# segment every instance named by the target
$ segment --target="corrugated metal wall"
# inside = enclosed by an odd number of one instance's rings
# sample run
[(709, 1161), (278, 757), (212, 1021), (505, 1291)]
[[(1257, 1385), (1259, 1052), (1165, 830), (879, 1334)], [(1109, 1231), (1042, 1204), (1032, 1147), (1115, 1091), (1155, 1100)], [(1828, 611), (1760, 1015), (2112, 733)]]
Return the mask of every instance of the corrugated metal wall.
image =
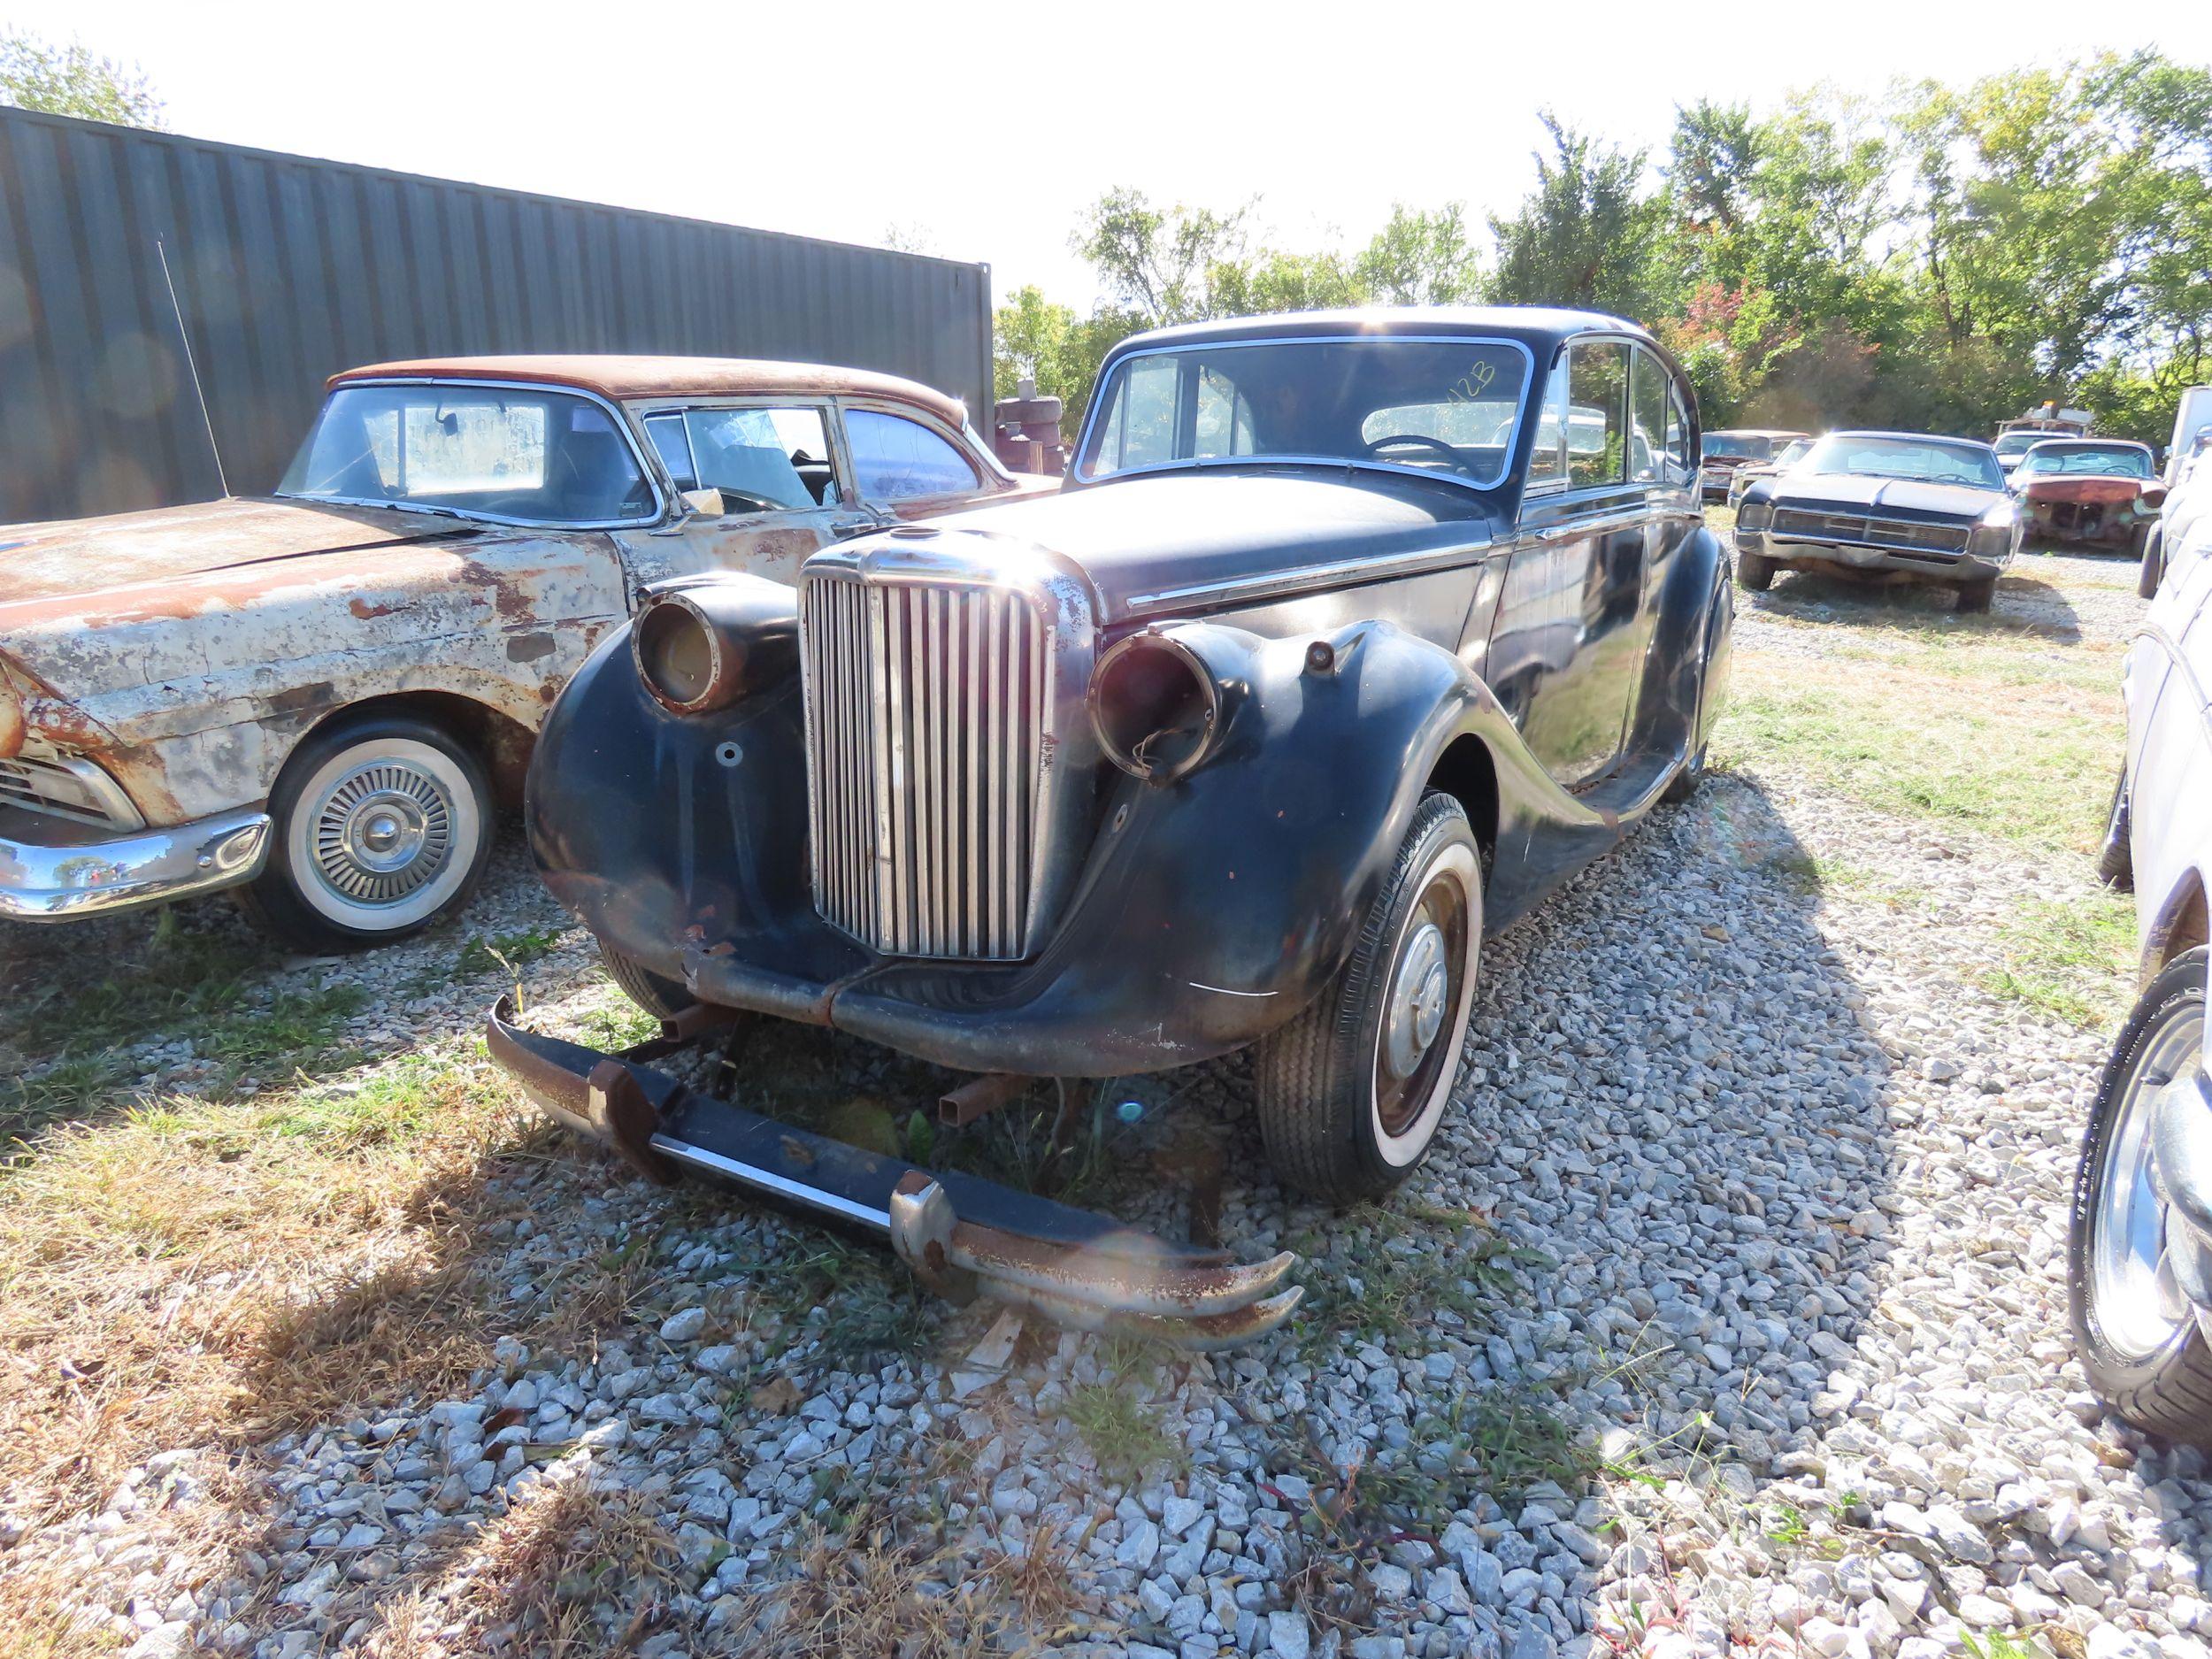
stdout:
[(208, 499), (220, 493), (155, 248), (164, 242), (234, 493), (270, 489), (296, 449), (329, 373), (358, 364), (411, 356), (527, 351), (657, 351), (805, 359), (899, 373), (962, 397), (987, 421), (991, 322), (988, 267), (418, 177), (0, 108), (0, 525)]

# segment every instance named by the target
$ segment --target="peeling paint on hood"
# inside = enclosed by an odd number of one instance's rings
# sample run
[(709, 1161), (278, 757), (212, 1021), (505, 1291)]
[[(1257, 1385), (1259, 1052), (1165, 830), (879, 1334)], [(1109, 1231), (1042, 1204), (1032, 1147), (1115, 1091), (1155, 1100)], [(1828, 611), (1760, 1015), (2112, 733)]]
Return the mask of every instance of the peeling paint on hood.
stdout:
[(74, 520), (13, 526), (0, 532), (0, 603), (96, 594), (119, 587), (175, 580), (265, 561), (481, 534), (480, 527), (449, 518), (406, 511), (263, 498), (230, 498), (218, 502)]

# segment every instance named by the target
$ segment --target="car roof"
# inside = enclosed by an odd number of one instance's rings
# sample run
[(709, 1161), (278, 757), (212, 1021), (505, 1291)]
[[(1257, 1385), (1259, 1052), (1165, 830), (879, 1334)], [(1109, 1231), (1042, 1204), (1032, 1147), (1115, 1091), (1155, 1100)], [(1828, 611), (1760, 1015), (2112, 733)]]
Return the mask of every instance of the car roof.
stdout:
[(1659, 349), (1647, 330), (1629, 319), (1597, 311), (1548, 307), (1509, 305), (1380, 307), (1287, 312), (1198, 322), (1156, 329), (1129, 336), (1114, 348), (1109, 357), (1136, 350), (1201, 343), (1208, 341), (1303, 337), (1358, 337), (1414, 334), (1503, 337), (1518, 340), (1535, 349), (1553, 346), (1574, 334), (1594, 332), (1625, 334)]
[(790, 396), (814, 397), (841, 395), (881, 396), (918, 405), (956, 427), (966, 419), (959, 402), (919, 382), (873, 371), (788, 361), (672, 355), (539, 354), (407, 359), (359, 366), (330, 377), (328, 387), (367, 380), (409, 379), (502, 380), (577, 388), (614, 401), (657, 397)]
[(1727, 436), (1751, 436), (1794, 439), (1809, 438), (1812, 434), (1798, 429), (1770, 428), (1721, 428), (1708, 430), (1705, 434), (1708, 438)]
[(2044, 439), (2031, 446), (2030, 452), (2040, 449), (2126, 449), (2149, 453), (2149, 446), (2139, 442), (2116, 438), (2081, 437)]
[(1990, 452), (1993, 454), (1993, 446), (1987, 442), (1956, 436), (1918, 432), (1870, 429), (1845, 429), (1824, 434), (1825, 438), (1874, 439), (1929, 442)]

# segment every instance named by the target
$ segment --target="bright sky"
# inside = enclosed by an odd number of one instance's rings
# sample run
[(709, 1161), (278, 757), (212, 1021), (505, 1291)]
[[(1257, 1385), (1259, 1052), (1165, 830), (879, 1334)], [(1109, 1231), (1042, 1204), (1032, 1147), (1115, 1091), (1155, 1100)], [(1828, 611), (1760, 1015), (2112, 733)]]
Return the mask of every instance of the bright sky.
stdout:
[(411, 0), (180, 5), (171, 0), (0, 0), (0, 23), (135, 61), (167, 103), (169, 126), (185, 134), (851, 242), (880, 243), (895, 226), (942, 256), (990, 263), (998, 296), (1031, 280), (1079, 305), (1094, 297), (1090, 276), (1066, 245), (1079, 212), (1104, 189), (1126, 183), (1165, 202), (1229, 206), (1255, 196), (1279, 245), (1302, 249), (1364, 240), (1398, 199), (1420, 206), (1462, 199), (1475, 214), (1510, 207), (1532, 181), (1540, 107), (1629, 144), (1662, 145), (1676, 104), (1708, 96), (1775, 108), (1790, 90), (1823, 78), (1870, 92), (1901, 74), (1960, 81), (2004, 67), (2154, 43), (2184, 61), (2212, 62), (2212, 6), (1869, 0), (1750, 5), (1440, 4), (1123, 7), (1051, 0), (979, 6), (660, 0), (649, 5), (422, 4)]

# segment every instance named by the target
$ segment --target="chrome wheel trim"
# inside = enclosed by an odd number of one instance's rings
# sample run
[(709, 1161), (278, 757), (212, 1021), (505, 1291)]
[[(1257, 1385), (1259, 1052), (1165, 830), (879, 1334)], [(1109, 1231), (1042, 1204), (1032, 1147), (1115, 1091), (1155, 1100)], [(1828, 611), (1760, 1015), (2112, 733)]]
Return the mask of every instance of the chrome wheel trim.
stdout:
[(2106, 1137), (2097, 1182), (2089, 1255), (2090, 1301), (2097, 1331), (2105, 1345), (2125, 1360), (2140, 1363), (2161, 1352), (2192, 1319), (2191, 1307), (2177, 1284), (2168, 1254), (2165, 1206), (2154, 1186), (2151, 1126), (2167, 1091), (2185, 1085), (2203, 1049), (2204, 1010), (2201, 1002), (2190, 1002), (2155, 1033), (2130, 1073)]
[(341, 750), (311, 775), (296, 800), (285, 828), (286, 849), (294, 882), (307, 904), (327, 921), (358, 933), (389, 932), (414, 926), (442, 909), (465, 883), (486, 832), (481, 806), (466, 771), (442, 749), (412, 740), (379, 737)]
[[(1416, 1163), (1430, 1141), (1450, 1096), (1471, 1011), (1481, 935), (1480, 870), (1472, 848), (1455, 843), (1447, 847), (1425, 872), (1420, 895), (1410, 908), (1394, 949), (1370, 1071), (1369, 1108), (1375, 1148), (1387, 1164), (1402, 1168)], [(1393, 1013), (1403, 1002), (1417, 1038), (1422, 992), (1435, 973), (1442, 972), (1448, 988), (1438, 1005), (1431, 1041), (1422, 1044), (1406, 1071), (1393, 1071)], [(1412, 1077), (1440, 1047), (1441, 1054), (1420, 1094), (1406, 1110), (1386, 1113), (1384, 1085)], [(1432, 933), (1439, 952), (1432, 967), (1416, 961)], [(1453, 949), (1452, 930), (1442, 918), (1455, 911), (1460, 919), (1458, 949)]]

